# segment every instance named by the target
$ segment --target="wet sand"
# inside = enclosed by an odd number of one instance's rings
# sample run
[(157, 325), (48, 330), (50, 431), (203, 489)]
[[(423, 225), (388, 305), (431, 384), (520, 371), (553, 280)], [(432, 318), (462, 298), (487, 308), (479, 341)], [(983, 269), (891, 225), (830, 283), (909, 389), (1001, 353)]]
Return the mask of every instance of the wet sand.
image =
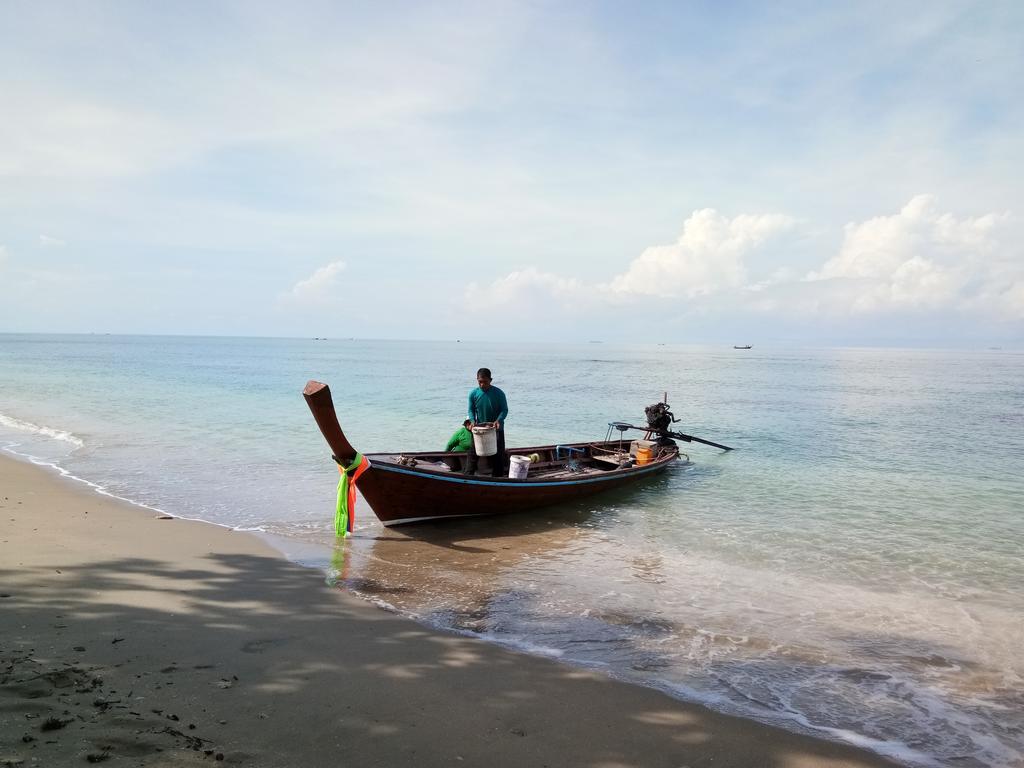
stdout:
[(49, 471), (0, 455), (0, 765), (66, 766), (99, 762), (111, 765), (366, 766), (664, 766), (865, 767), (891, 764), (870, 753), (726, 716), (587, 671), (508, 651), (474, 639), (436, 633), (327, 585), (321, 573), (289, 563), (257, 537), (201, 523), (172, 519), (100, 495)]

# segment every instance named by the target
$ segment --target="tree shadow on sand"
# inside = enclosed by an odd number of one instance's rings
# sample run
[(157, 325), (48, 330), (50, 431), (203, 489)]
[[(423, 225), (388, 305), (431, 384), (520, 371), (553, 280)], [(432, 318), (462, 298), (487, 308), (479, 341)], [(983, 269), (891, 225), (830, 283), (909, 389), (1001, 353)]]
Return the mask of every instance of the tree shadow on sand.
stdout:
[[(132, 764), (158, 766), (224, 758), (225, 764), (266, 765), (571, 766), (672, 766), (710, 764), (717, 766), (878, 766), (884, 762), (856, 752), (683, 705), (648, 689), (624, 685), (585, 671), (509, 652), (467, 637), (440, 635), (331, 589), (317, 573), (278, 558), (243, 554), (212, 554), (183, 570), (168, 561), (134, 558), (112, 559), (76, 566), (0, 570), (1, 609), (13, 616), (0, 648), (0, 730), (3, 747), (26, 759), (58, 748), (61, 739), (77, 739), (81, 759), (132, 758)], [(40, 724), (53, 717), (69, 721), (53, 734), (44, 734)]]

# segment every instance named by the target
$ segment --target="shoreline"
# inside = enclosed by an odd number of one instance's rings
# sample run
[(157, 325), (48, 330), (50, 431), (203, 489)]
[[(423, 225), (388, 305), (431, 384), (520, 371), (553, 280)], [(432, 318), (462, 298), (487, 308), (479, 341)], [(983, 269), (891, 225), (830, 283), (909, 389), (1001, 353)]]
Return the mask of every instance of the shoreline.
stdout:
[(371, 765), (509, 765), (691, 766), (856, 767), (896, 765), (875, 753), (714, 712), (642, 687), (474, 639), (431, 630), (328, 585), (321, 572), (292, 563), (259, 536), (207, 523), (172, 517), (107, 496), (27, 461), (0, 453), (0, 573), (0, 671), (0, 757), (40, 766), (86, 764), (89, 756), (115, 764), (172, 765), (218, 762), (249, 766), (320, 765), (347, 758)]

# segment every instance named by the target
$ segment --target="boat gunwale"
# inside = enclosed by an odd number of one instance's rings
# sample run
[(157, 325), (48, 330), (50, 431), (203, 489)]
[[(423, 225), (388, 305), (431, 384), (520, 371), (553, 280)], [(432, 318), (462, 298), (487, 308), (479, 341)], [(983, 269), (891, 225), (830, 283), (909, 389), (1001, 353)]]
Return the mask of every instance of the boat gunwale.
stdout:
[[(507, 448), (505, 453), (510, 456), (517, 455), (529, 455), (529, 453), (552, 450), (559, 448), (602, 447), (614, 444), (620, 446), (624, 443), (628, 445), (629, 441), (614, 440), (610, 441), (598, 440), (570, 443), (559, 443), (535, 446)], [(451, 451), (376, 451), (362, 454), (368, 458), (386, 456), (398, 456), (417, 457), (422, 456), (457, 457), (466, 456), (467, 452)], [(673, 443), (677, 450), (678, 444)]]
[[(414, 458), (418, 456), (464, 456), (463, 452), (442, 452), (432, 451), (395, 453), (391, 452), (378, 452), (363, 454), (369, 460), (371, 469), (422, 477), (429, 480), (438, 480), (475, 485), (497, 485), (503, 487), (517, 487), (532, 488), (548, 486), (575, 485), (606, 481), (636, 474), (642, 474), (663, 467), (684, 455), (675, 444), (674, 450), (645, 464), (613, 468), (575, 478), (548, 478), (540, 477), (512, 478), (505, 476), (491, 477), (466, 475), (462, 472), (405, 466), (398, 463), (394, 458), (401, 456)], [(593, 441), (581, 443), (564, 443), (511, 449), (507, 451), (508, 455), (527, 455), (531, 452), (554, 449), (558, 447), (586, 447), (608, 445), (607, 441)], [(615, 445), (619, 441), (609, 441)]]

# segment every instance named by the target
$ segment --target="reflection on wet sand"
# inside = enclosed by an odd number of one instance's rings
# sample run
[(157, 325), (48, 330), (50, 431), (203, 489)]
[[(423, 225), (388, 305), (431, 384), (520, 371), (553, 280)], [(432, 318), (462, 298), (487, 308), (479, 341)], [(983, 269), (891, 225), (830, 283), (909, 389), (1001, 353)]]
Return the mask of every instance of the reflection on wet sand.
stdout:
[[(434, 524), (410, 525), (387, 529), (376, 535), (356, 537), (339, 544), (335, 551), (335, 572), (338, 583), (344, 588), (385, 603), (402, 612), (413, 613), (430, 622), (432, 612), (442, 611), (450, 621), (452, 612), (482, 620), (495, 600), (507, 599), (507, 593), (516, 590), (516, 568), (524, 559), (557, 557), (559, 552), (572, 547), (586, 531), (580, 527), (594, 512), (593, 506), (577, 505), (551, 509), (543, 514), (513, 515), (452, 521), (443, 525)], [(338, 556), (343, 550), (343, 565)]]

